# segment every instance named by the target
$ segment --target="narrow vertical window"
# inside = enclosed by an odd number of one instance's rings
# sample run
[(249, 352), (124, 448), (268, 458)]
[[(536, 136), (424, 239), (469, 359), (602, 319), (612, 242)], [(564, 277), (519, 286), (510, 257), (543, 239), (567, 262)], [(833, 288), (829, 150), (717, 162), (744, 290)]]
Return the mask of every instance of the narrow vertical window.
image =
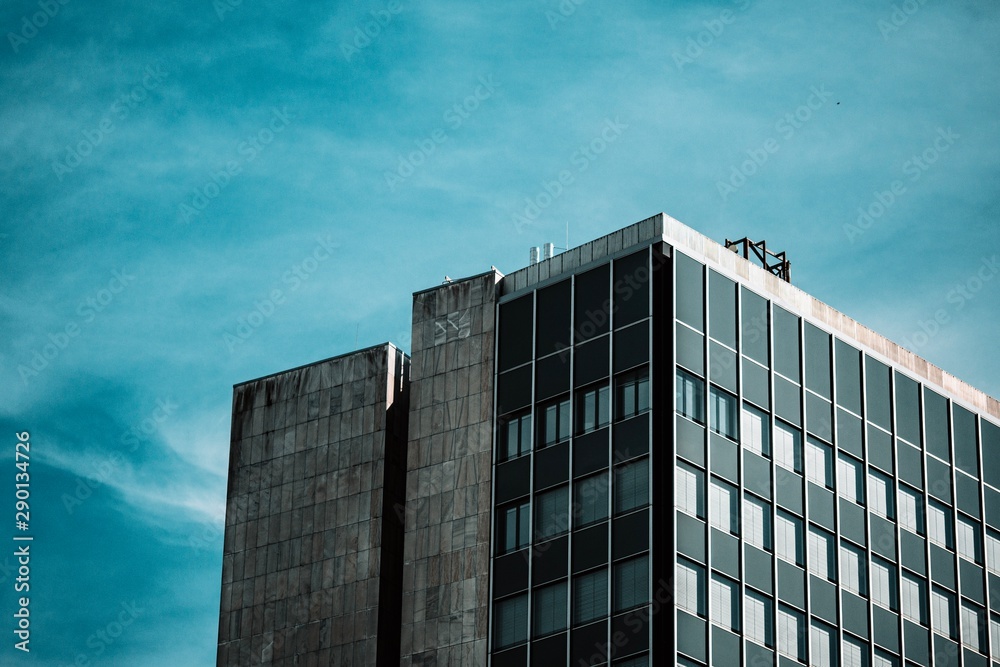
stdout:
[(534, 637), (545, 636), (563, 630), (567, 627), (566, 619), (567, 615), (567, 586), (565, 581), (533, 590), (533, 617)]
[(739, 535), (739, 498), (738, 489), (731, 485), (713, 477), (710, 484), (709, 495), (709, 517), (711, 525), (720, 530), (735, 535)]
[(931, 594), (931, 605), (932, 627), (937, 632), (953, 638), (957, 638), (956, 628), (957, 624), (956, 602), (953, 594), (935, 587)]
[(948, 548), (952, 548), (952, 515), (950, 509), (935, 502), (931, 501), (928, 506), (928, 513), (927, 530), (929, 539), (939, 544)]
[(974, 607), (967, 603), (963, 602), (961, 609), (961, 615), (962, 635), (963, 643), (977, 651), (984, 652), (986, 648), (985, 627), (985, 612), (977, 607)]
[(765, 550), (771, 550), (771, 514), (770, 505), (748, 494), (744, 498), (743, 510), (744, 526), (744, 535), (747, 543)]
[[(618, 563), (614, 566), (614, 604), (615, 611), (621, 611), (648, 603), (650, 599), (648, 563), (648, 556), (643, 556)], [(704, 576), (702, 572), (702, 590), (704, 590)]]
[(710, 620), (715, 623), (725, 628), (738, 632), (740, 627), (739, 612), (739, 586), (733, 581), (720, 575), (713, 573), (710, 588)]
[(745, 597), (744, 632), (747, 639), (767, 647), (773, 647), (773, 604), (770, 598), (766, 597), (751, 590), (747, 590)]
[(499, 649), (510, 647), (527, 641), (527, 623), (528, 617), (527, 594), (499, 601), (494, 606), (494, 645)]
[(577, 432), (581, 434), (590, 432), (608, 425), (610, 421), (610, 391), (608, 385), (603, 385), (580, 390), (577, 395)]
[(535, 520), (535, 536), (537, 540), (544, 540), (567, 531), (569, 526), (568, 486), (564, 486), (536, 495)]
[(896, 571), (894, 566), (875, 557), (871, 563), (871, 596), (874, 603), (891, 610), (896, 610)]
[(890, 520), (894, 518), (894, 503), (893, 482), (891, 478), (870, 467), (868, 476), (870, 505), (872, 511)]
[(927, 625), (927, 615), (926, 583), (924, 580), (909, 575), (904, 572), (902, 578), (901, 601), (901, 611), (904, 617), (915, 622)]
[(577, 480), (574, 485), (574, 511), (576, 528), (585, 526), (607, 518), (608, 514), (608, 501), (609, 485), (607, 471), (589, 477)]
[(774, 433), (774, 457), (777, 464), (785, 468), (798, 472), (802, 472), (802, 453), (801, 436), (799, 432), (781, 422), (776, 422)]
[(861, 596), (867, 595), (866, 560), (864, 552), (846, 543), (842, 543), (840, 555), (841, 559), (841, 582), (845, 589)]
[(831, 447), (810, 436), (806, 444), (806, 475), (809, 480), (821, 486), (833, 489), (833, 451)]
[(737, 403), (736, 398), (727, 392), (712, 386), (710, 390), (710, 399), (709, 403), (710, 413), (710, 425), (712, 430), (736, 441), (738, 429)]
[(650, 402), (648, 368), (618, 376), (616, 380), (616, 419), (620, 420), (629, 418), (649, 410)]
[(499, 459), (503, 461), (521, 456), (531, 451), (531, 416), (529, 411), (504, 417), (500, 429), (500, 439), (501, 447), (499, 453)]
[(684, 463), (678, 463), (675, 479), (675, 506), (679, 509), (698, 518), (705, 518), (705, 508), (704, 473)]
[(649, 501), (649, 476), (648, 459), (644, 459), (615, 468), (614, 510), (616, 515), (647, 505)]
[(704, 410), (704, 381), (684, 371), (678, 370), (676, 380), (676, 397), (677, 411), (683, 415), (701, 424), (705, 423)]
[(573, 623), (585, 623), (608, 615), (608, 574), (606, 568), (597, 571), (578, 576), (574, 579), (573, 590)]
[(923, 498), (921, 493), (900, 485), (898, 495), (899, 522), (901, 527), (920, 535), (924, 534), (923, 505)]
[(498, 550), (500, 555), (527, 547), (530, 543), (530, 503), (524, 502), (499, 508), (497, 512), (497, 538)]
[(840, 496), (860, 505), (865, 505), (864, 482), (864, 476), (861, 464), (849, 456), (841, 454), (838, 459), (838, 489)]
[(964, 517), (960, 516), (956, 525), (957, 549), (960, 556), (966, 559), (974, 562), (981, 563), (982, 556), (981, 552), (979, 535), (980, 531), (979, 525)]
[(540, 421), (539, 434), (540, 447), (550, 446), (567, 440), (570, 435), (570, 399), (563, 399), (558, 401), (550, 403), (539, 408)]
[(801, 520), (783, 512), (778, 512), (775, 528), (775, 552), (778, 557), (801, 566), (803, 562), (803, 530)]
[(770, 455), (770, 422), (767, 414), (747, 404), (744, 404), (742, 416), (742, 427), (741, 436), (743, 446), (759, 455), (766, 457)]
[(835, 546), (834, 536), (814, 526), (810, 526), (808, 535), (809, 549), (808, 570), (817, 576), (832, 581), (836, 581)]
[[(704, 568), (685, 559), (680, 559), (677, 564), (676, 593), (676, 602), (678, 607), (696, 615), (705, 616), (705, 572)], [(619, 606), (616, 592), (616, 609), (623, 608)]]
[(778, 649), (780, 653), (796, 660), (805, 660), (804, 621), (803, 615), (788, 607), (781, 605), (778, 612)]

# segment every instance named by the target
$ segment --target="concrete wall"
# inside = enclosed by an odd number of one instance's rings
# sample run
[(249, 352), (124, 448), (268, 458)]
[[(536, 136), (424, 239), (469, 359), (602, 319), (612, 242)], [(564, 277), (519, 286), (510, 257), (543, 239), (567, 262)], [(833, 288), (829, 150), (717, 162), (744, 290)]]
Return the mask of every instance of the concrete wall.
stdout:
[(393, 510), (403, 495), (408, 362), (402, 352), (387, 344), (235, 386), (223, 572), (218, 665), (398, 665), (398, 615), (401, 586), (402, 515)]
[(485, 665), (487, 648), (492, 442), (495, 287), (501, 275), (491, 272), (414, 294), (413, 312), (411, 401), (406, 493), (402, 620), (402, 666), (462, 666)]

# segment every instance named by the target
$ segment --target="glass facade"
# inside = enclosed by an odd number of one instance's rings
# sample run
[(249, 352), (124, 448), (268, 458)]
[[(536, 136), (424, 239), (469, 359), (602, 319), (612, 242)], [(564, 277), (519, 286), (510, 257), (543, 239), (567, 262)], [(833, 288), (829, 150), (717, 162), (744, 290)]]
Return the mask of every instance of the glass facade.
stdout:
[(517, 318), (518, 328), (500, 325), (497, 414), (493, 519), (498, 542), (493, 563), (491, 653), (494, 665), (546, 664), (597, 665), (787, 665), (1000, 666), (1000, 613), (1000, 427), (840, 334), (678, 250), (654, 245), (513, 294), (498, 309)]
[[(691, 604), (677, 604), (675, 646), (680, 664), (703, 665), (972, 665), (990, 667), (1000, 652), (1000, 476), (992, 481), (979, 475), (991, 453), (990, 440), (998, 427), (861, 349), (745, 287), (734, 292), (710, 267), (695, 268), (696, 260), (677, 254), (675, 278), (687, 309), (675, 311), (675, 412), (687, 429), (708, 423), (708, 437), (697, 447), (677, 445), (674, 493), (677, 516), (677, 568), (702, 574), (686, 580), (684, 594)], [(722, 475), (724, 450), (714, 446), (716, 434), (740, 441), (737, 469)], [(741, 405), (740, 432), (730, 426), (729, 413)], [(737, 577), (731, 580), (730, 552), (740, 557)], [(727, 375), (729, 366), (739, 369), (735, 390)], [(734, 635), (738, 653), (719, 635)], [(714, 349), (718, 345), (737, 357), (735, 362)], [(717, 539), (724, 532), (737, 548)], [(707, 303), (704, 313), (691, 305)]]
[[(647, 247), (502, 301), (497, 311), (500, 323), (511, 313), (514, 325), (500, 324), (496, 383), (497, 445), (494, 449), (494, 532), (501, 541), (493, 551), (491, 661), (492, 665), (564, 664), (652, 666), (650, 623), (657, 589), (661, 600), (672, 600), (676, 591), (662, 583), (654, 587), (651, 538), (654, 470), (651, 461), (653, 405), (673, 405), (657, 394), (653, 374), (652, 280), (655, 265), (652, 249)], [(733, 391), (713, 415), (713, 424), (735, 436), (738, 418)], [(704, 518), (704, 481), (692, 466), (683, 482), (690, 485), (691, 513)], [(705, 385), (689, 386), (690, 404), (702, 423), (707, 419)], [(704, 567), (691, 570), (690, 591), (704, 589)], [(689, 601), (695, 611), (707, 609), (705, 599)], [(526, 518), (532, 523), (526, 530), (520, 522)], [(679, 577), (677, 592), (688, 581)], [(729, 607), (739, 611), (737, 599)]]

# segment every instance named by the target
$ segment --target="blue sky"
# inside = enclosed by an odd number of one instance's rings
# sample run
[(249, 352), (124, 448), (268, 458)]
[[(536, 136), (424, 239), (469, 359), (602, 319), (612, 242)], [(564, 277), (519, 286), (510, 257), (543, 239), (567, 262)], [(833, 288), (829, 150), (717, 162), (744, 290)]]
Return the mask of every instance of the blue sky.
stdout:
[(411, 292), (495, 266), (506, 273), (527, 264), (529, 247), (549, 241), (576, 245), (662, 211), (717, 240), (749, 236), (789, 252), (797, 285), (994, 396), (1000, 394), (998, 241), (1000, 237), (999, 5), (989, 1), (810, 4), (771, 1), (598, 3), (594, 0), (527, 0), (512, 3), (386, 2), (284, 4), (233, 0), (146, 4), (70, 0), (12, 1), (0, 7), (0, 273), (0, 425), (4, 438), (0, 491), (13, 515), (14, 432), (31, 431), (32, 653), (13, 650), (13, 558), (0, 555), (3, 664), (214, 665), (232, 384), (389, 339), (408, 349)]

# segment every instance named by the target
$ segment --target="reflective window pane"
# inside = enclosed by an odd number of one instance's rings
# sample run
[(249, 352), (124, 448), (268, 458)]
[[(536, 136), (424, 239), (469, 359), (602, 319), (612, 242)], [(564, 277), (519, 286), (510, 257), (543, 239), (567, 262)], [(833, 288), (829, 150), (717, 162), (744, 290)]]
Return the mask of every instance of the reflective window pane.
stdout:
[(736, 348), (736, 286), (733, 281), (709, 269), (709, 322), (710, 336), (716, 340), (734, 349)]
[(778, 306), (774, 306), (774, 370), (780, 373), (787, 378), (796, 382), (800, 381), (800, 371), (799, 354), (800, 350), (799, 325), (799, 318)]
[(765, 366), (769, 366), (768, 312), (767, 301), (763, 298), (743, 287), (741, 298), (742, 353)]
[(699, 331), (704, 331), (704, 281), (703, 272), (704, 268), (701, 264), (679, 252), (675, 252), (676, 282), (676, 302), (677, 318), (693, 327)]

